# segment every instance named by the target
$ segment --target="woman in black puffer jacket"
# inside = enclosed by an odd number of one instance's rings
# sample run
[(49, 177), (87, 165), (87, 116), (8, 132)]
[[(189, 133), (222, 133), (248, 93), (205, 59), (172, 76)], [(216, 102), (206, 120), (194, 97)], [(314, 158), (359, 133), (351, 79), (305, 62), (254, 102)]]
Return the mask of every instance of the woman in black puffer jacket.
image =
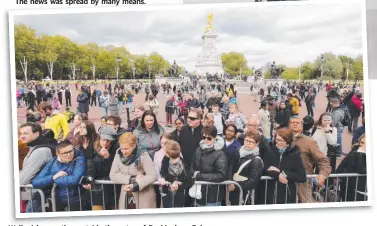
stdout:
[[(223, 150), (224, 144), (224, 140), (220, 137), (217, 136), (217, 131), (216, 126), (210, 125), (203, 128), (203, 138), (194, 154), (191, 166), (191, 171), (193, 178), (197, 181), (213, 182), (217, 183), (222, 182), (226, 180), (227, 172), (227, 159), (225, 154)], [(197, 206), (220, 206), (222, 201), (225, 199), (225, 186), (215, 185), (201, 185), (201, 199), (196, 199)]]
[(264, 160), (264, 166), (267, 171), (268, 176), (272, 177), (275, 180), (268, 180), (267, 185), (267, 197), (266, 204), (278, 204), (295, 203), (297, 202), (296, 193), (296, 183), (302, 183), (306, 182), (306, 173), (300, 153), (299, 149), (293, 142), (293, 133), (287, 128), (277, 130), (275, 144), (276, 144), (272, 151), (265, 153)]
[(340, 187), (341, 185), (341, 195), (342, 201), (352, 202), (355, 201), (367, 201), (367, 180), (366, 173), (367, 175), (366, 160), (366, 143), (365, 134), (359, 138), (358, 143), (353, 146), (351, 151), (342, 161), (336, 170), (336, 174), (345, 173), (356, 173), (365, 175), (366, 176), (352, 177), (348, 178), (341, 178)]
[[(233, 177), (232, 179), (238, 183), (241, 187), (243, 192), (243, 200), (245, 200), (244, 204), (250, 205), (251, 196), (251, 192), (257, 187), (264, 170), (263, 160), (259, 156), (259, 142), (261, 138), (258, 132), (247, 132), (244, 139), (245, 145), (241, 147), (238, 153), (238, 158), (232, 173)], [(240, 193), (239, 188), (232, 185), (228, 185), (229, 192), (229, 198), (232, 205), (240, 205), (239, 200)]]

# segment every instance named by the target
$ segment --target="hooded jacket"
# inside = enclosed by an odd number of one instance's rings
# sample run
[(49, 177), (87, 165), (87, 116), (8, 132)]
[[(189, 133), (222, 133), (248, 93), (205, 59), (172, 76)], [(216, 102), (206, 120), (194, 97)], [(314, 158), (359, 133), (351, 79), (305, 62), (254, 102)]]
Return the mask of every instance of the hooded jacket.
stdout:
[[(224, 144), (224, 140), (220, 137), (216, 137), (213, 147), (209, 148), (203, 148), (203, 141), (200, 142), (199, 146), (196, 150), (193, 158), (190, 172), (193, 174), (194, 172), (199, 171), (194, 179), (198, 181), (215, 182), (222, 182), (226, 180), (228, 164), (227, 161), (226, 156), (223, 150)], [(221, 202), (225, 197), (224, 189), (220, 186), (214, 185), (202, 185), (201, 191), (202, 193), (202, 199), (196, 200), (198, 204), (202, 205), (206, 205), (206, 203), (210, 203)]]
[[(61, 162), (57, 156), (50, 160), (38, 175), (33, 179), (32, 184), (34, 188), (44, 189), (48, 188), (52, 188), (54, 182), (58, 187), (56, 193), (58, 199), (62, 202), (66, 204), (69, 196), (69, 202), (74, 202), (75, 203), (79, 202), (79, 193), (78, 188), (81, 177), (85, 175), (86, 169), (86, 160), (84, 156), (79, 152), (75, 150), (73, 160), (68, 163)], [(60, 171), (65, 171), (68, 175), (57, 178), (55, 181), (51, 178)]]
[(24, 185), (29, 184), (31, 183), (33, 179), (41, 170), (53, 156), (52, 155), (51, 149), (45, 146), (47, 144), (47, 140), (42, 136), (40, 136), (34, 141), (26, 145), (30, 150), (27, 154), (24, 159), (23, 164), (23, 168), (20, 172), (20, 185)]

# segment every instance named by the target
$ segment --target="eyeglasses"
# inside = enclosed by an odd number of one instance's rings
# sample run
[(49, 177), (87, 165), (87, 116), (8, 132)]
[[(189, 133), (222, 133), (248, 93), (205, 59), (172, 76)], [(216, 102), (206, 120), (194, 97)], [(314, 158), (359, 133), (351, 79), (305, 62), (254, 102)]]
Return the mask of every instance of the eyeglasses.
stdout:
[(206, 140), (205, 139), (208, 141), (212, 141), (213, 138), (209, 136), (202, 136), (202, 140)]
[(253, 140), (251, 140), (245, 139), (244, 142), (248, 144), (255, 144), (257, 143)]
[(73, 152), (73, 150), (71, 150), (66, 152), (60, 153), (60, 155), (65, 156), (71, 155)]
[(198, 119), (199, 118), (193, 117), (188, 116), (188, 119), (192, 121), (194, 121)]
[(276, 143), (285, 143), (287, 142), (283, 139), (276, 139)]

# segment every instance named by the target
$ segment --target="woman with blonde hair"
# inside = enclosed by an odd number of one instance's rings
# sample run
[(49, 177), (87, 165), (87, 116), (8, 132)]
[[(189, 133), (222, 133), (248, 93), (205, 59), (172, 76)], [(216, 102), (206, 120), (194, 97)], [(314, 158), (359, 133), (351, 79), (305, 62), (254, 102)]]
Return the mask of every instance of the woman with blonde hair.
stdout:
[(241, 134), (244, 130), (245, 125), (247, 124), (247, 120), (245, 116), (240, 112), (237, 104), (235, 103), (233, 103), (229, 105), (229, 112), (230, 112), (229, 116), (227, 120), (227, 124), (233, 122), (233, 123), (237, 128), (237, 132), (241, 132)]
[(119, 202), (119, 209), (125, 209), (125, 198), (128, 192), (132, 192), (135, 199), (137, 209), (148, 208), (156, 208), (156, 194), (152, 184), (157, 180), (157, 176), (153, 161), (147, 152), (136, 144), (136, 138), (132, 133), (128, 132), (119, 137), (119, 143), (120, 147), (115, 154), (110, 173), (110, 179), (115, 182), (123, 184), (121, 190)]

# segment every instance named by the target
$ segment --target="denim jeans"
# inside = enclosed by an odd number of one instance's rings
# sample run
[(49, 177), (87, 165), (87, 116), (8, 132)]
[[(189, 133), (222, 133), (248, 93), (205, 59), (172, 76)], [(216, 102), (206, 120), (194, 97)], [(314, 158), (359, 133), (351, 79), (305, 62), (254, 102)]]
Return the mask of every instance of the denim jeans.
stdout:
[(337, 154), (339, 157), (343, 151), (342, 148), (342, 138), (344, 127), (340, 127), (338, 128), (337, 129), (337, 142), (340, 146), (339, 150)]
[(39, 193), (34, 193), (36, 194), (32, 194), (32, 200), (29, 200), (27, 204), (26, 211), (26, 213), (41, 212), (42, 212), (42, 208), (41, 199)]
[(106, 107), (102, 108), (104, 113), (104, 116), (107, 117), (108, 115), (108, 109), (109, 108)]

